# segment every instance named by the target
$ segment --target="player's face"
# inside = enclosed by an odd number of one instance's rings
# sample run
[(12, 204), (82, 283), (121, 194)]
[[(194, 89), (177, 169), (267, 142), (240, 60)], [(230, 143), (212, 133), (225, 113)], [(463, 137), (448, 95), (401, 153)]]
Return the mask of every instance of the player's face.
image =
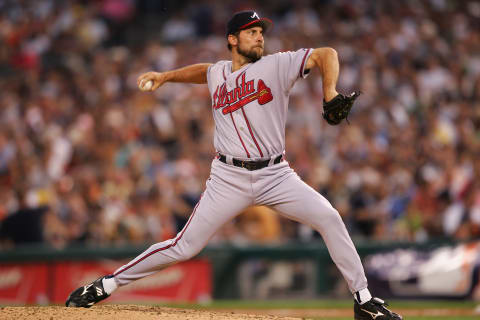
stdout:
[(238, 38), (238, 45), (237, 49), (238, 53), (246, 57), (249, 61), (254, 62), (258, 60), (262, 57), (264, 50), (264, 44), (263, 29), (260, 27), (254, 27), (240, 31)]

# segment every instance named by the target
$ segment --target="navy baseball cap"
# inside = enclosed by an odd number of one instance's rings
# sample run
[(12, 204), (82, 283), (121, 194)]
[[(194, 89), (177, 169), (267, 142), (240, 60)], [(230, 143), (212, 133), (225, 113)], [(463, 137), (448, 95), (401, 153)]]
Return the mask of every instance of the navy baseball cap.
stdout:
[(236, 12), (233, 16), (229, 21), (227, 25), (226, 37), (231, 34), (235, 34), (238, 31), (256, 26), (261, 26), (265, 33), (269, 27), (273, 24), (271, 20), (267, 18), (260, 18), (258, 14), (254, 11), (243, 11), (241, 12)]

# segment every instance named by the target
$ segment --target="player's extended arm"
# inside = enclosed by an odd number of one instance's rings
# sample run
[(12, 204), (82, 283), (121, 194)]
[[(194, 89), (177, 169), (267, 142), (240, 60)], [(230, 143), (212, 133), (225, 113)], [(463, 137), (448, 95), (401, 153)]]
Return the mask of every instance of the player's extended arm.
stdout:
[(322, 81), (324, 96), (324, 100), (328, 102), (335, 97), (338, 93), (336, 90), (336, 84), (338, 79), (339, 71), (339, 64), (337, 52), (333, 48), (326, 47), (314, 49), (307, 62), (305, 69), (309, 70), (316, 66), (319, 68), (322, 77)]
[[(145, 73), (138, 77), (137, 82), (138, 87), (143, 91), (153, 91), (160, 87), (166, 82), (179, 82), (188, 83), (203, 84), (207, 83), (207, 69), (212, 64), (206, 63), (200, 63), (187, 66), (182, 68), (164, 72), (149, 72)], [(144, 84), (151, 80), (153, 82), (153, 86), (149, 89), (145, 89)]]

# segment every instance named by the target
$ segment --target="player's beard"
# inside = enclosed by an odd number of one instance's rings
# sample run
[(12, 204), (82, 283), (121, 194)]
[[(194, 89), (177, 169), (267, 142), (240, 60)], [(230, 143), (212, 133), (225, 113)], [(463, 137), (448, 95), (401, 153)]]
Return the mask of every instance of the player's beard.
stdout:
[(241, 47), (240, 42), (237, 48), (237, 52), (241, 55), (248, 59), (251, 63), (253, 63), (257, 61), (262, 58), (263, 52), (263, 47), (262, 50), (259, 52), (255, 51), (254, 48), (256, 47), (253, 47), (249, 50), (243, 50)]

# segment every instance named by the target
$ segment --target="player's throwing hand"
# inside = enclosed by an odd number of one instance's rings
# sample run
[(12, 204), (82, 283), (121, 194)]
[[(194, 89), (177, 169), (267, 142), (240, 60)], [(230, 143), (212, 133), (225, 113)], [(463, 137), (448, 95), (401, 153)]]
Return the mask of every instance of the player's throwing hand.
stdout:
[(138, 77), (137, 82), (138, 87), (142, 91), (153, 91), (157, 89), (162, 85), (168, 80), (165, 73), (157, 72), (147, 72)]

